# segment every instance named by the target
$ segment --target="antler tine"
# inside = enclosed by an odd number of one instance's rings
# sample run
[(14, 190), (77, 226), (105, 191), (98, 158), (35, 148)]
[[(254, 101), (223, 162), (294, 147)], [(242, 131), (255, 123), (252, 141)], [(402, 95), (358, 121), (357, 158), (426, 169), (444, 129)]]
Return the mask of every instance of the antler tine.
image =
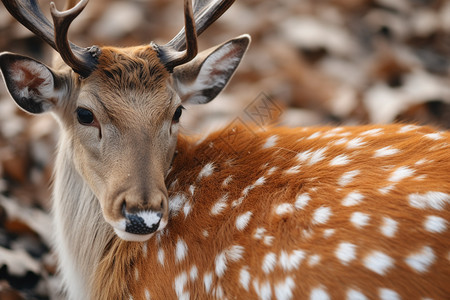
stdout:
[(159, 50), (162, 60), (168, 70), (171, 71), (177, 66), (185, 63), (193, 59), (197, 53), (197, 37), (222, 15), (234, 2), (236, 0), (217, 0), (213, 1), (208, 4), (206, 0), (196, 0), (194, 7), (194, 13), (192, 13), (192, 9), (191, 0), (185, 0), (185, 26), (173, 39), (163, 46), (159, 47), (153, 43), (151, 44)]
[[(204, 0), (197, 0), (194, 4), (194, 18), (196, 22), (196, 29), (198, 37), (204, 31), (221, 16), (224, 12), (228, 10), (231, 5), (236, 1), (234, 0), (216, 0), (212, 1)], [(184, 50), (186, 45), (186, 41), (184, 38), (184, 27), (174, 38), (164, 46), (169, 47), (179, 51)]]
[(69, 42), (67, 35), (68, 34), (68, 30), (72, 22), (83, 10), (86, 6), (89, 0), (82, 0), (75, 6), (65, 11), (58, 11), (53, 1), (50, 3), (51, 13), (54, 22), (55, 38), (56, 47), (65, 63), (71, 67), (75, 72), (85, 77), (87, 77), (92, 71), (96, 64), (95, 57), (98, 50), (96, 47), (86, 48), (81, 48)]
[(12, 16), (36, 35), (41, 38), (54, 49), (59, 52), (64, 62), (72, 68), (76, 72), (86, 78), (95, 68), (97, 64), (96, 58), (99, 53), (98, 47), (82, 48), (72, 43), (67, 40), (67, 33), (70, 23), (76, 18), (86, 5), (89, 0), (83, 0), (72, 9), (64, 12), (59, 12), (52, 1), (51, 8), (52, 15), (55, 25), (52, 25), (42, 12), (39, 7), (36, 0), (1, 0)]
[(185, 35), (183, 39), (187, 45), (186, 49), (183, 51), (177, 51), (180, 49), (173, 48), (171, 45), (167, 44), (161, 47), (164, 57), (164, 63), (167, 69), (171, 71), (177, 66), (185, 63), (193, 59), (197, 54), (198, 49), (197, 42), (197, 34), (195, 26), (195, 22), (192, 9), (192, 0), (184, 0), (184, 7), (185, 25), (182, 31)]

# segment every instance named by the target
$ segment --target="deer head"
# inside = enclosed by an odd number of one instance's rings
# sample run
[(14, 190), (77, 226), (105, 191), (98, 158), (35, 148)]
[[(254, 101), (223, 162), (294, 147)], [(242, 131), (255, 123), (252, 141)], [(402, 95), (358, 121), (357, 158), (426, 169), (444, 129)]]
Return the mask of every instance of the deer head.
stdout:
[(180, 117), (185, 103), (204, 104), (215, 98), (225, 86), (233, 74), (249, 44), (250, 36), (244, 35), (197, 54), (197, 36), (219, 17), (234, 1), (197, 1), (192, 9), (191, 0), (184, 0), (185, 27), (168, 44), (159, 46), (153, 42), (147, 45), (127, 48), (97, 47), (82, 48), (68, 41), (67, 34), (71, 22), (81, 13), (89, 0), (83, 0), (74, 7), (63, 12), (58, 11), (52, 2), (51, 11), (54, 26), (44, 17), (35, 0), (27, 1), (1, 1), (15, 18), (55, 49), (62, 59), (51, 68), (31, 58), (11, 53), (0, 53), (0, 67), (9, 92), (19, 107), (32, 114), (52, 112), (61, 126), (65, 147), (59, 148), (67, 152), (76, 170), (90, 188), (99, 201), (103, 216), (121, 239), (133, 241), (142, 241), (150, 238), (155, 231), (164, 228), (168, 221), (168, 196), (165, 182), (175, 151)]

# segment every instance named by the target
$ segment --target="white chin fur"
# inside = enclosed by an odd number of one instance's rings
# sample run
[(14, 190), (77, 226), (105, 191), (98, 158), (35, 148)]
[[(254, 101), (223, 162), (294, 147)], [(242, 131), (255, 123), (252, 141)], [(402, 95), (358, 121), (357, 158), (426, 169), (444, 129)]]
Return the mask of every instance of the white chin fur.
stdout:
[(117, 236), (122, 239), (126, 241), (141, 242), (147, 241), (149, 239), (154, 235), (154, 233), (146, 234), (147, 235), (132, 234), (116, 228), (114, 228), (114, 230)]

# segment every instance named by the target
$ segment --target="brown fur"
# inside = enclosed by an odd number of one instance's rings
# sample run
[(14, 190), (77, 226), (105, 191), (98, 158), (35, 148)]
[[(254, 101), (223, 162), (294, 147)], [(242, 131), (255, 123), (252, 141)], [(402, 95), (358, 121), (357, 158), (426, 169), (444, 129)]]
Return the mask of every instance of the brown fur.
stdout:
[[(95, 275), (94, 299), (148, 299), (171, 299), (189, 294), (191, 299), (233, 299), (276, 298), (281, 290), (290, 290), (285, 299), (305, 299), (313, 296), (313, 288), (325, 291), (331, 299), (344, 299), (349, 289), (358, 291), (370, 299), (379, 297), (382, 288), (392, 290), (403, 299), (431, 298), (444, 300), (450, 293), (450, 227), (449, 199), (443, 200), (439, 210), (428, 207), (422, 209), (410, 205), (409, 195), (438, 192), (450, 195), (450, 134), (442, 131), (436, 140), (426, 134), (435, 133), (433, 128), (419, 127), (403, 132), (402, 125), (350, 127), (335, 132), (331, 127), (296, 129), (277, 128), (251, 131), (243, 127), (216, 132), (197, 144), (181, 136), (177, 145), (178, 154), (167, 180), (171, 203), (182, 194), (187, 200), (177, 209), (172, 205), (169, 223), (165, 230), (144, 243), (129, 243), (116, 240), (107, 251)], [(421, 251), (425, 247), (431, 247), (434, 258), (423, 273), (413, 269), (406, 262), (407, 256)], [(379, 251), (392, 258), (392, 263), (379, 274), (365, 266), (363, 262), (374, 251)], [(346, 263), (337, 258), (336, 250), (343, 241), (355, 245), (354, 257)], [(423, 227), (428, 216), (440, 217), (447, 224), (442, 232), (430, 232)], [(294, 250), (302, 250), (304, 256), (296, 267), (284, 268), (281, 259), (284, 254), (292, 254)], [(349, 220), (354, 212), (360, 212), (368, 215), (367, 225), (358, 228)], [(396, 221), (397, 227), (393, 236), (386, 235), (381, 230), (385, 217)], [(357, 191), (365, 197), (358, 203), (350, 206), (343, 205), (343, 200), (349, 193)], [(413, 170), (412, 174), (403, 176), (397, 181), (390, 181), (392, 174), (402, 166)], [(248, 224), (239, 230), (235, 227), (237, 218), (247, 212), (252, 212)], [(313, 152), (325, 148), (321, 155), (309, 156), (302, 163), (296, 158), (297, 154), (309, 150)], [(388, 146), (398, 149), (398, 153), (375, 158), (376, 151)], [(312, 220), (320, 207), (329, 209), (330, 214), (320, 222)], [(176, 248), (181, 240), (188, 246), (185, 255), (177, 261)], [(302, 207), (295, 206), (297, 196), (307, 192), (311, 199)], [(239, 280), (242, 269), (251, 274), (247, 291)], [(199, 178), (199, 174), (208, 162), (215, 166), (212, 174)], [(340, 185), (343, 174), (353, 170), (360, 171), (352, 179)], [(331, 161), (340, 155), (347, 155), (347, 163), (330, 165)], [(264, 149), (263, 144), (274, 134), (279, 137), (273, 146)], [(224, 206), (213, 214), (212, 209), (226, 193), (229, 197), (223, 202)], [(271, 253), (275, 259), (273, 267), (269, 262), (264, 269), (264, 258)], [(210, 273), (212, 281), (209, 291), (205, 289), (204, 279)], [(240, 204), (233, 207), (232, 202), (242, 197), (246, 187), (249, 191)], [(265, 183), (248, 188), (264, 175)], [(278, 286), (286, 281), (295, 283), (289, 288)], [(349, 146), (354, 138), (365, 144)], [(394, 186), (384, 194), (379, 189), (390, 185)], [(286, 204), (286, 209), (276, 213), (279, 204)], [(157, 260), (164, 251), (163, 265)], [(320, 260), (314, 264), (314, 255), (320, 255)], [(231, 182), (224, 183), (228, 176), (232, 176)], [(264, 228), (264, 232), (257, 233), (257, 228)], [(224, 257), (226, 265), (220, 264)]]

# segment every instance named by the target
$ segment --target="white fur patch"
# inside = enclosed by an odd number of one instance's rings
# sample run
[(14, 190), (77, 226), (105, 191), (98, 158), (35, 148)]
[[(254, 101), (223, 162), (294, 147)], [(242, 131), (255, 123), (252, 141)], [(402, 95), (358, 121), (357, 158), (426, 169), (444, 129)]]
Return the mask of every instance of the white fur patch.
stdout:
[(314, 211), (313, 216), (313, 223), (318, 224), (323, 224), (327, 222), (332, 214), (331, 209), (328, 207), (320, 207)]
[(292, 299), (293, 295), (292, 291), (295, 287), (295, 283), (292, 277), (288, 276), (284, 281), (278, 282), (275, 286), (275, 295), (277, 300), (288, 300)]
[(388, 270), (392, 267), (393, 267), (394, 260), (392, 258), (380, 251), (374, 251), (364, 258), (363, 263), (365, 267), (374, 272), (380, 275), (385, 275)]
[(440, 217), (436, 216), (427, 216), (426, 220), (424, 222), (424, 228), (428, 231), (434, 233), (442, 233), (446, 231), (447, 229), (447, 221), (444, 219)]
[(355, 212), (351, 215), (350, 220), (355, 227), (360, 228), (361, 228), (367, 225), (370, 219), (370, 216), (367, 214), (360, 212)]
[(330, 298), (330, 297), (326, 291), (326, 290), (321, 287), (317, 287), (319, 288), (314, 288), (311, 292), (310, 296), (310, 300), (329, 300)]
[(342, 154), (333, 158), (330, 162), (330, 166), (341, 166), (346, 165), (350, 163), (350, 160), (348, 156), (344, 154)]
[(353, 244), (345, 242), (342, 243), (341, 242), (335, 252), (336, 257), (339, 259), (342, 264), (346, 265), (350, 262), (356, 258), (355, 251), (356, 246)]
[(262, 147), (264, 149), (270, 148), (276, 145), (276, 144), (278, 140), (278, 136), (276, 135), (272, 135), (274, 136), (270, 136), (266, 141)]
[(303, 209), (308, 203), (311, 199), (308, 193), (303, 193), (299, 195), (296, 198), (295, 204), (294, 204), (297, 209)]
[(249, 291), (250, 275), (250, 274), (248, 270), (248, 266), (244, 266), (241, 270), (239, 274), (239, 281), (242, 287), (247, 291)]
[(383, 235), (390, 238), (394, 237), (397, 230), (398, 224), (398, 222), (390, 218), (384, 217), (383, 218), (383, 222), (380, 228), (381, 231)]
[(262, 266), (262, 270), (267, 274), (273, 271), (274, 268), (276, 264), (276, 254), (272, 252), (270, 252), (264, 256)]
[(360, 174), (360, 170), (351, 170), (353, 171), (349, 171), (343, 174), (338, 181), (339, 186), (343, 187), (349, 184), (353, 181), (356, 176)]
[(412, 207), (420, 209), (424, 209), (431, 208), (437, 210), (442, 210), (446, 204), (450, 202), (450, 195), (445, 193), (439, 192), (435, 192), (431, 191), (424, 194), (419, 194), (417, 193), (409, 195), (409, 203)]
[(405, 261), (411, 268), (420, 273), (426, 272), (430, 266), (432, 264), (433, 264), (436, 259), (434, 252), (431, 247), (425, 246), (418, 252), (412, 254), (405, 259)]
[(286, 251), (281, 251), (279, 258), (279, 263), (283, 270), (287, 271), (291, 271), (295, 269), (298, 269), (301, 263), (305, 257), (305, 251), (301, 250), (295, 250), (290, 253), (289, 255)]
[(349, 289), (347, 292), (347, 300), (367, 300), (368, 298), (363, 294), (359, 291), (353, 289)]
[(388, 180), (394, 182), (398, 182), (413, 175), (415, 172), (415, 171), (405, 166), (404, 166), (397, 168), (391, 175)]
[(186, 256), (188, 251), (188, 247), (184, 240), (180, 238), (178, 238), (176, 245), (175, 255), (176, 259), (176, 262), (180, 262), (184, 260)]
[(247, 226), (251, 218), (252, 214), (253, 213), (249, 211), (245, 213), (240, 215), (236, 218), (236, 228), (240, 231), (244, 230)]
[(384, 288), (380, 288), (379, 291), (379, 296), (381, 300), (400, 300), (401, 298), (395, 291), (388, 289)]
[(198, 176), (197, 180), (199, 180), (205, 177), (211, 176), (214, 170), (214, 166), (213, 163), (208, 163), (203, 167)]
[(390, 156), (396, 154), (400, 152), (398, 149), (394, 148), (390, 147), (392, 146), (388, 146), (383, 148), (382, 148), (375, 151), (374, 156), (375, 157), (381, 157)]
[(358, 192), (350, 192), (342, 201), (342, 205), (345, 206), (353, 206), (359, 204), (364, 198), (364, 196)]

